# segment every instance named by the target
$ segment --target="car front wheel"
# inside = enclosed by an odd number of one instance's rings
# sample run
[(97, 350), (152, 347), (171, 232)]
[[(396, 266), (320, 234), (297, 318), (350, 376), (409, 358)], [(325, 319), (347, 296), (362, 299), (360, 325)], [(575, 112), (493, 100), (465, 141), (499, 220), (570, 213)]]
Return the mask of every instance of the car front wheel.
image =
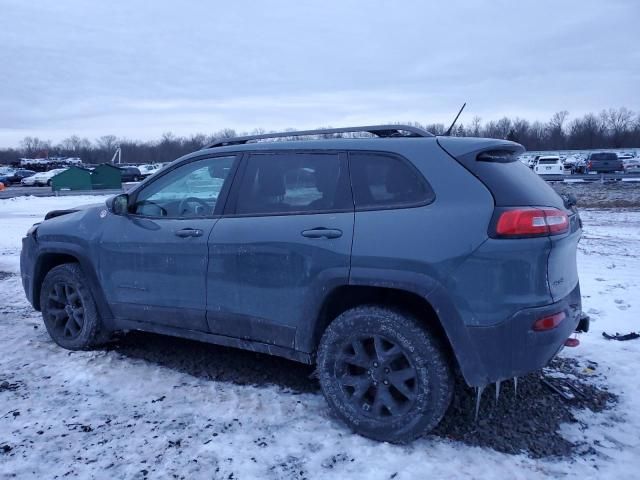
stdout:
[(58, 265), (47, 273), (43, 282), (40, 294), (40, 303), (44, 324), (50, 336), (56, 343), (64, 348), (72, 350), (80, 350), (92, 348), (101, 342), (103, 334), (94, 299), (87, 287), (87, 280), (79, 265), (75, 263)]
[(320, 342), (317, 367), (321, 387), (325, 397), (335, 413), (355, 432), (373, 439), (395, 443), (406, 443), (433, 429), (443, 417), (451, 401), (453, 390), (453, 377), (448, 359), (441, 342), (413, 316), (397, 310), (370, 305), (358, 307), (344, 312), (329, 325)]

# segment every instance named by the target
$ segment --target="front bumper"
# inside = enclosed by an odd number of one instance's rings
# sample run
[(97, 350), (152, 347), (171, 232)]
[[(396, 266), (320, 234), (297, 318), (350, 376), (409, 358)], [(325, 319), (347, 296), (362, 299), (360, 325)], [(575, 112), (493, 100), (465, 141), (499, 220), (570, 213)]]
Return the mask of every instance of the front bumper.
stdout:
[(20, 258), (20, 268), (22, 284), (27, 300), (34, 306), (34, 290), (33, 292), (34, 280), (35, 256), (34, 254), (36, 247), (35, 239), (31, 236), (27, 236), (22, 239), (22, 248)]
[[(469, 336), (476, 349), (476, 353), (479, 360), (477, 379), (484, 379), (477, 384), (486, 384), (527, 374), (545, 367), (564, 345), (565, 341), (576, 329), (582, 317), (580, 290), (579, 283), (571, 293), (561, 300), (549, 305), (521, 310), (506, 321), (496, 325), (481, 327), (467, 327)], [(531, 328), (536, 320), (564, 311), (566, 317), (555, 329), (544, 331), (535, 331)]]

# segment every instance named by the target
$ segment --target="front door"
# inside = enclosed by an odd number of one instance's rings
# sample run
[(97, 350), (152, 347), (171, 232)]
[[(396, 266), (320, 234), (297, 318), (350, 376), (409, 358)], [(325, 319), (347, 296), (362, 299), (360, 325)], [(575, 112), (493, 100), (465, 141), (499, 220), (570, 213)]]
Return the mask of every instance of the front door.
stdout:
[(230, 210), (214, 227), (209, 244), (210, 259), (207, 286), (207, 321), (212, 332), (292, 348), (296, 348), (296, 335), (306, 336), (319, 310), (321, 301), (332, 288), (348, 283), (354, 212), (345, 157), (338, 153), (256, 153), (248, 156), (238, 174), (229, 200)]
[(206, 331), (206, 275), (208, 263), (208, 238), (219, 216), (218, 209), (223, 206), (218, 201), (224, 194), (224, 188), (236, 161), (235, 155), (200, 159), (179, 166), (157, 177), (131, 196), (129, 214), (120, 216), (110, 214), (106, 215), (99, 251), (101, 281), (108, 301), (116, 318), (146, 322), (194, 330)]

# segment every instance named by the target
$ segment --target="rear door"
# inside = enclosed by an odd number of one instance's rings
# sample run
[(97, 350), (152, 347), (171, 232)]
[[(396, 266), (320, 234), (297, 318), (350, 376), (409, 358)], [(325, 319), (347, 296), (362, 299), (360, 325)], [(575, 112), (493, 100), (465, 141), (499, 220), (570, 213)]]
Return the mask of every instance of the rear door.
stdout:
[(283, 151), (249, 154), (237, 175), (224, 217), (216, 224), (209, 242), (209, 264), (207, 274), (207, 323), (213, 333), (293, 348), (299, 347), (296, 337), (307, 338), (322, 301), (333, 287), (348, 284), (354, 214), (345, 155), (338, 152), (304, 152)]

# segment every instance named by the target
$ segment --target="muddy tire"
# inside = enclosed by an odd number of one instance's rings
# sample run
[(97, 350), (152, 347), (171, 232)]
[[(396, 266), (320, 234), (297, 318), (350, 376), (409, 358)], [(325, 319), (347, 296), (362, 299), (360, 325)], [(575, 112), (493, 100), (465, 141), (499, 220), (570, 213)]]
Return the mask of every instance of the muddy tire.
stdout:
[(329, 325), (320, 342), (317, 366), (320, 383), (324, 395), (333, 411), (356, 433), (376, 440), (394, 443), (406, 443), (432, 430), (441, 420), (450, 404), (453, 392), (453, 376), (447, 356), (439, 340), (412, 315), (393, 309), (370, 305), (357, 307), (341, 314)]
[(100, 319), (97, 312), (95, 301), (88, 287), (88, 283), (79, 265), (75, 263), (58, 265), (47, 273), (43, 282), (40, 294), (40, 303), (44, 324), (50, 336), (58, 345), (70, 350), (84, 350), (93, 348), (105, 340), (105, 332), (102, 331)]

